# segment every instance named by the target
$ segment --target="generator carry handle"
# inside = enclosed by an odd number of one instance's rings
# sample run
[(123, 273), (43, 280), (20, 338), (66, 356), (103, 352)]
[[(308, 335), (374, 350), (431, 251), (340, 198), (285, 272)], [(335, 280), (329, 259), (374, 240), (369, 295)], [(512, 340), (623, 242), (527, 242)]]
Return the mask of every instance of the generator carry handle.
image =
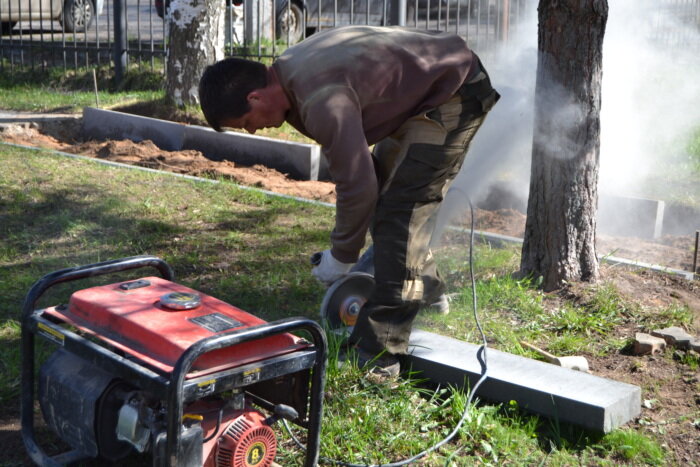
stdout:
[(33, 407), (34, 401), (34, 335), (29, 329), (28, 323), (35, 311), (36, 304), (40, 297), (50, 288), (56, 284), (134, 269), (149, 267), (156, 268), (165, 279), (174, 281), (174, 273), (171, 267), (162, 259), (154, 256), (141, 255), (76, 267), (62, 269), (45, 275), (32, 286), (25, 298), (22, 311), (21, 350), (21, 385), (23, 389), (20, 402), (22, 438), (28, 453), (34, 462), (41, 466), (60, 466), (82, 458), (77, 451), (70, 451), (54, 458), (47, 456), (35, 441), (34, 431)]
[(175, 277), (173, 269), (162, 259), (154, 256), (141, 255), (70, 268), (62, 269), (45, 275), (35, 283), (26, 295), (23, 307), (23, 319), (25, 319), (35, 311), (36, 302), (47, 290), (56, 284), (134, 269), (149, 267), (156, 268), (164, 279), (172, 281)]

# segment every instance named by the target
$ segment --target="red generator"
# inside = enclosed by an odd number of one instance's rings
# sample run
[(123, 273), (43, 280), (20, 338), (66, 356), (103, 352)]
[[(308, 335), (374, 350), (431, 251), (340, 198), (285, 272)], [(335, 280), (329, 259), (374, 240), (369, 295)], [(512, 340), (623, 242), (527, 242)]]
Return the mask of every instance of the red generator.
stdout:
[[(98, 458), (114, 463), (136, 451), (151, 454), (153, 466), (261, 467), (272, 465), (278, 443), (271, 425), (282, 417), (308, 430), (304, 466), (315, 466), (318, 460), (327, 346), (324, 330), (314, 321), (304, 318), (290, 318), (268, 323), (225, 302), (173, 282), (173, 270), (161, 259), (150, 256), (138, 256), (56, 271), (38, 280), (28, 293), (23, 306), (22, 329), (21, 417), (23, 441), (32, 460), (40, 466), (64, 465), (84, 459)], [(157, 269), (159, 277), (146, 277), (73, 291), (67, 304), (36, 309), (37, 301), (49, 288), (57, 284), (146, 267)], [(53, 456), (47, 455), (35, 438), (34, 409), (37, 399), (45, 422), (71, 449)], [(35, 335), (51, 343), (55, 350), (42, 360), (37, 378), (35, 369), (40, 353), (35, 351)]]

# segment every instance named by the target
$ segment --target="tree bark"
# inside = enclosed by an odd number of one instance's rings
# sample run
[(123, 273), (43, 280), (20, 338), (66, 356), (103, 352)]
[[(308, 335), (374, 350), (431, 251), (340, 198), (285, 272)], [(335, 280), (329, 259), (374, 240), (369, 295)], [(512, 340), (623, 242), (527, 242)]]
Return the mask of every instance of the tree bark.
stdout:
[(607, 0), (540, 0), (539, 7), (538, 47), (539, 51), (535, 99), (535, 117), (529, 198), (520, 273), (541, 280), (544, 290), (555, 290), (570, 281), (596, 281), (599, 271), (595, 247), (600, 137), (600, 117), (602, 68), (602, 47), (608, 11)]
[(171, 101), (179, 107), (186, 105), (195, 105), (199, 103), (198, 92), (198, 84), (205, 67), (223, 59), (224, 33), (224, 0), (172, 0), (168, 10), (169, 26), (166, 83), (166, 94)]

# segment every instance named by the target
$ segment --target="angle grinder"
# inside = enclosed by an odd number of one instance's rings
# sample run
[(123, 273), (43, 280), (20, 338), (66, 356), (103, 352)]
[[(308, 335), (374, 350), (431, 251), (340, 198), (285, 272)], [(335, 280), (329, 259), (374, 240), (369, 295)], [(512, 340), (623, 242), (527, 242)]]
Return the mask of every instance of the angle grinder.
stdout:
[[(320, 307), (320, 315), (322, 320), (332, 329), (352, 326), (356, 323), (360, 310), (373, 292), (375, 284), (374, 278), (373, 251), (373, 246), (370, 246), (351, 269), (350, 272), (331, 284), (325, 294)], [(311, 265), (319, 265), (321, 258), (321, 253), (316, 253), (311, 258)]]

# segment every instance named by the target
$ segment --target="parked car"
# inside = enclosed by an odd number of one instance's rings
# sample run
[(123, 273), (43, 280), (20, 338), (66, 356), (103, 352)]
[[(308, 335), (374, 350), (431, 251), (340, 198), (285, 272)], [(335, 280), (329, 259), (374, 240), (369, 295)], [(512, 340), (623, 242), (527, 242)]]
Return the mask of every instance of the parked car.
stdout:
[[(351, 24), (364, 24), (378, 26), (392, 24), (392, 8), (394, 8), (392, 0), (292, 0), (289, 9), (287, 0), (276, 0), (277, 8), (277, 37), (286, 39), (286, 26), (289, 25), (291, 42), (296, 42), (302, 39), (304, 33), (308, 36), (320, 30)], [(436, 20), (444, 19), (450, 10), (453, 19), (456, 15), (458, 2), (463, 0), (406, 0), (406, 26), (437, 26)], [(496, 0), (470, 0), (471, 9), (479, 2), (492, 1)]]
[(305, 30), (305, 8), (301, 0), (294, 0), (290, 3), (286, 0), (276, 0), (276, 31), (277, 37), (285, 41), (289, 38), (289, 43), (292, 44), (298, 42), (303, 39)]
[[(292, 0), (291, 6), (287, 8), (288, 0), (275, 0), (276, 6), (276, 37), (286, 40), (289, 35), (289, 43), (295, 43), (303, 38), (304, 28), (304, 8), (302, 0)], [(164, 18), (164, 14), (171, 0), (154, 0), (154, 7), (159, 17)], [(241, 7), (244, 0), (226, 0), (226, 7)]]
[[(365, 24), (377, 26), (392, 24), (396, 20), (392, 14), (392, 10), (398, 4), (390, 0), (305, 0), (304, 5), (305, 22), (307, 36), (318, 30), (350, 24)], [(496, 3), (502, 0), (406, 0), (405, 21), (405, 26), (432, 29), (440, 29), (445, 27), (447, 18), (452, 26), (458, 22), (464, 23), (475, 20), (477, 16), (494, 15)]]
[[(276, 10), (276, 37), (292, 44), (317, 31), (343, 25), (356, 24), (383, 25), (391, 24), (392, 0), (275, 0)], [(473, 20), (479, 12), (482, 16), (494, 12), (496, 0), (470, 0), (466, 6), (464, 0), (406, 0), (406, 26), (412, 26), (438, 28), (442, 20), (448, 17), (455, 21), (459, 5), (462, 9), (460, 14), (465, 22), (468, 15)], [(164, 5), (168, 6), (171, 0), (154, 0), (156, 12), (162, 18), (164, 14)], [(233, 5), (240, 8), (245, 0), (233, 0)], [(228, 8), (232, 0), (226, 0)]]
[(49, 26), (51, 21), (58, 20), (66, 32), (84, 32), (88, 30), (97, 16), (101, 14), (104, 4), (104, 0), (0, 0), (0, 21), (2, 35), (9, 34), (17, 23), (21, 21), (33, 21), (32, 27), (43, 27), (41, 22), (46, 21)]

